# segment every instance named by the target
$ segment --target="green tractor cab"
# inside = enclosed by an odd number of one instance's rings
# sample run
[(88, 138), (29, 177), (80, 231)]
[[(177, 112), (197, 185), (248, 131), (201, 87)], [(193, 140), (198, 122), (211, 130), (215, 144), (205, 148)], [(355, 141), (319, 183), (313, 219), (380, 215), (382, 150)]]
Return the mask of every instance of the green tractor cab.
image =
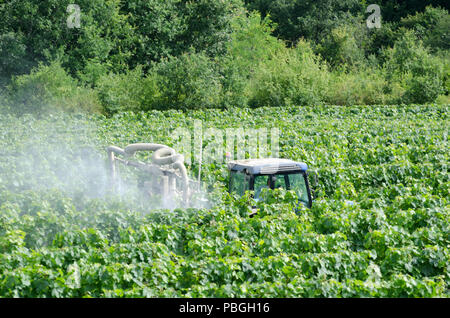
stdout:
[(261, 189), (268, 188), (272, 189), (281, 188), (295, 191), (299, 197), (299, 202), (311, 209), (312, 201), (311, 190), (309, 185), (307, 172), (308, 168), (306, 164), (302, 162), (297, 162), (285, 159), (251, 159), (231, 161), (227, 164), (230, 173), (229, 184), (229, 192), (240, 195), (244, 195), (246, 191), (254, 191), (254, 198), (257, 202), (260, 198)]

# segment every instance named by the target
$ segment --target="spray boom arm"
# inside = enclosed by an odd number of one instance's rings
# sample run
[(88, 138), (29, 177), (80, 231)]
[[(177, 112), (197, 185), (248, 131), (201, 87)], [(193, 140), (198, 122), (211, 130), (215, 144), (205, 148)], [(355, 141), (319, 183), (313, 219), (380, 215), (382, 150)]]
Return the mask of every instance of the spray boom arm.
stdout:
[[(161, 185), (163, 197), (168, 195), (176, 190), (176, 180), (179, 180), (181, 185), (181, 191), (183, 194), (183, 201), (188, 204), (189, 194), (189, 181), (183, 155), (177, 154), (175, 150), (165, 145), (149, 143), (138, 143), (129, 145), (123, 149), (115, 146), (110, 146), (107, 148), (110, 172), (113, 185), (117, 184), (119, 172), (117, 168), (117, 163), (121, 163), (127, 166), (132, 166), (143, 171), (145, 171), (154, 176), (161, 176), (162, 181)], [(136, 153), (140, 151), (153, 151), (151, 163), (146, 163), (139, 161), (131, 161)]]

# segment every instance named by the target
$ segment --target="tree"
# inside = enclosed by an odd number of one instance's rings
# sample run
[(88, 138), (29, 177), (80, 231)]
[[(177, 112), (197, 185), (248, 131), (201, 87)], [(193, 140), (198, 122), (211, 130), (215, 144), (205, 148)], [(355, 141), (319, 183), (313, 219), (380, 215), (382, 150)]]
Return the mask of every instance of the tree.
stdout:
[(365, 9), (360, 0), (330, 0), (314, 1), (294, 0), (290, 1), (280, 0), (267, 1), (261, 0), (258, 1), (248, 0), (246, 2), (248, 8), (252, 10), (259, 10), (264, 18), (268, 14), (271, 18), (278, 26), (274, 34), (293, 43), (302, 37), (315, 40), (320, 39), (326, 33), (337, 26), (344, 23), (353, 17), (362, 14)]
[(131, 0), (129, 1), (124, 1), (121, 6), (121, 12), (129, 16), (128, 22), (133, 26), (136, 36), (135, 41), (133, 44), (133, 56), (130, 61), (130, 69), (138, 65), (143, 65), (145, 69), (149, 68), (153, 62), (158, 61), (166, 57), (179, 54), (179, 39), (186, 30), (182, 9), (184, 5), (181, 0)]
[(410, 15), (400, 21), (400, 26), (412, 30), (414, 30), (417, 37), (424, 41), (424, 44), (429, 47), (434, 51), (440, 49), (448, 50), (450, 47), (450, 37), (449, 33), (450, 25), (450, 16), (447, 10), (428, 6), (424, 12), (419, 12), (414, 15)]
[(387, 78), (390, 84), (390, 88), (400, 83), (406, 89), (402, 97), (402, 101), (406, 103), (413, 103), (422, 104), (436, 101), (438, 96), (444, 92), (444, 65), (440, 59), (431, 55), (428, 48), (423, 46), (422, 41), (418, 39), (412, 31), (406, 31), (396, 42), (394, 46), (386, 51), (387, 59), (385, 66), (387, 73)]
[(190, 48), (194, 48), (196, 52), (204, 52), (211, 57), (226, 54), (226, 47), (231, 37), (232, 29), (232, 22), (234, 18), (238, 13), (242, 12), (243, 4), (241, 0), (229, 0), (225, 1), (211, 0), (199, 0), (197, 1), (186, 1), (183, 9), (183, 13), (186, 21), (186, 26), (185, 30), (178, 40), (182, 45), (180, 53), (188, 51)]
[(0, 80), (6, 80), (10, 75), (14, 75), (23, 74), (27, 69), (29, 62), (26, 56), (26, 46), (24, 43), (24, 37), (20, 33), (8, 32), (0, 35)]
[(403, 18), (409, 15), (413, 15), (420, 12), (423, 12), (427, 6), (440, 7), (448, 9), (450, 8), (448, 0), (410, 0), (406, 1), (398, 0), (373, 0), (369, 3), (379, 4), (382, 10), (382, 17), (384, 21), (388, 21), (397, 22)]
[(67, 21), (71, 13), (67, 12), (68, 6), (74, 1), (68, 0), (25, 0), (21, 1), (9, 0), (7, 4), (0, 6), (0, 34), (10, 33), (21, 39), (20, 45), (25, 48), (25, 54), (30, 63), (28, 71), (42, 61), (48, 61), (58, 58), (62, 58), (62, 64), (73, 76), (84, 69), (90, 63), (102, 64), (107, 69), (118, 71), (123, 70), (132, 54), (129, 49), (133, 34), (131, 26), (127, 22), (127, 17), (119, 12), (120, 0), (80, 0), (76, 2), (80, 8), (80, 28), (70, 28)]

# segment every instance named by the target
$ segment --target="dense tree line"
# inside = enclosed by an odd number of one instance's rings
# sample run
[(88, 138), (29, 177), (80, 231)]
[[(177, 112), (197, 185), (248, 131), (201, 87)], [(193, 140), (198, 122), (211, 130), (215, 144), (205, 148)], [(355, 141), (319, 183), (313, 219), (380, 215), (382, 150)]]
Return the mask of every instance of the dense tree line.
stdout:
[(40, 113), (56, 107), (67, 110), (112, 113), (120, 111), (176, 108), (181, 109), (239, 106), (274, 106), (296, 104), (351, 104), (448, 103), (449, 43), (450, 18), (447, 1), (414, 1), (374, 0), (370, 2), (381, 6), (381, 28), (368, 28), (366, 22), (370, 14), (366, 10), (369, 3), (363, 0), (324, 0), (318, 1), (296, 0), (202, 0), (194, 1), (172, 0), (76, 0), (80, 11), (80, 27), (68, 27), (69, 20), (76, 13), (67, 9), (73, 0), (6, 0), (0, 4), (0, 107), (19, 113)]

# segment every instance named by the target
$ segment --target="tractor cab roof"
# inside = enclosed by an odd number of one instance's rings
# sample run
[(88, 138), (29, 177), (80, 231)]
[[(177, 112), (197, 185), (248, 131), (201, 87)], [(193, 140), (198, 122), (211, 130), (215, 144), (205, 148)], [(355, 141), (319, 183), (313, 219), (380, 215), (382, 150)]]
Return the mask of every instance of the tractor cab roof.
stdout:
[(287, 172), (306, 171), (308, 170), (307, 164), (286, 159), (266, 158), (268, 159), (251, 159), (230, 161), (228, 164), (228, 169), (232, 171), (242, 171), (246, 170), (250, 174), (274, 174)]

